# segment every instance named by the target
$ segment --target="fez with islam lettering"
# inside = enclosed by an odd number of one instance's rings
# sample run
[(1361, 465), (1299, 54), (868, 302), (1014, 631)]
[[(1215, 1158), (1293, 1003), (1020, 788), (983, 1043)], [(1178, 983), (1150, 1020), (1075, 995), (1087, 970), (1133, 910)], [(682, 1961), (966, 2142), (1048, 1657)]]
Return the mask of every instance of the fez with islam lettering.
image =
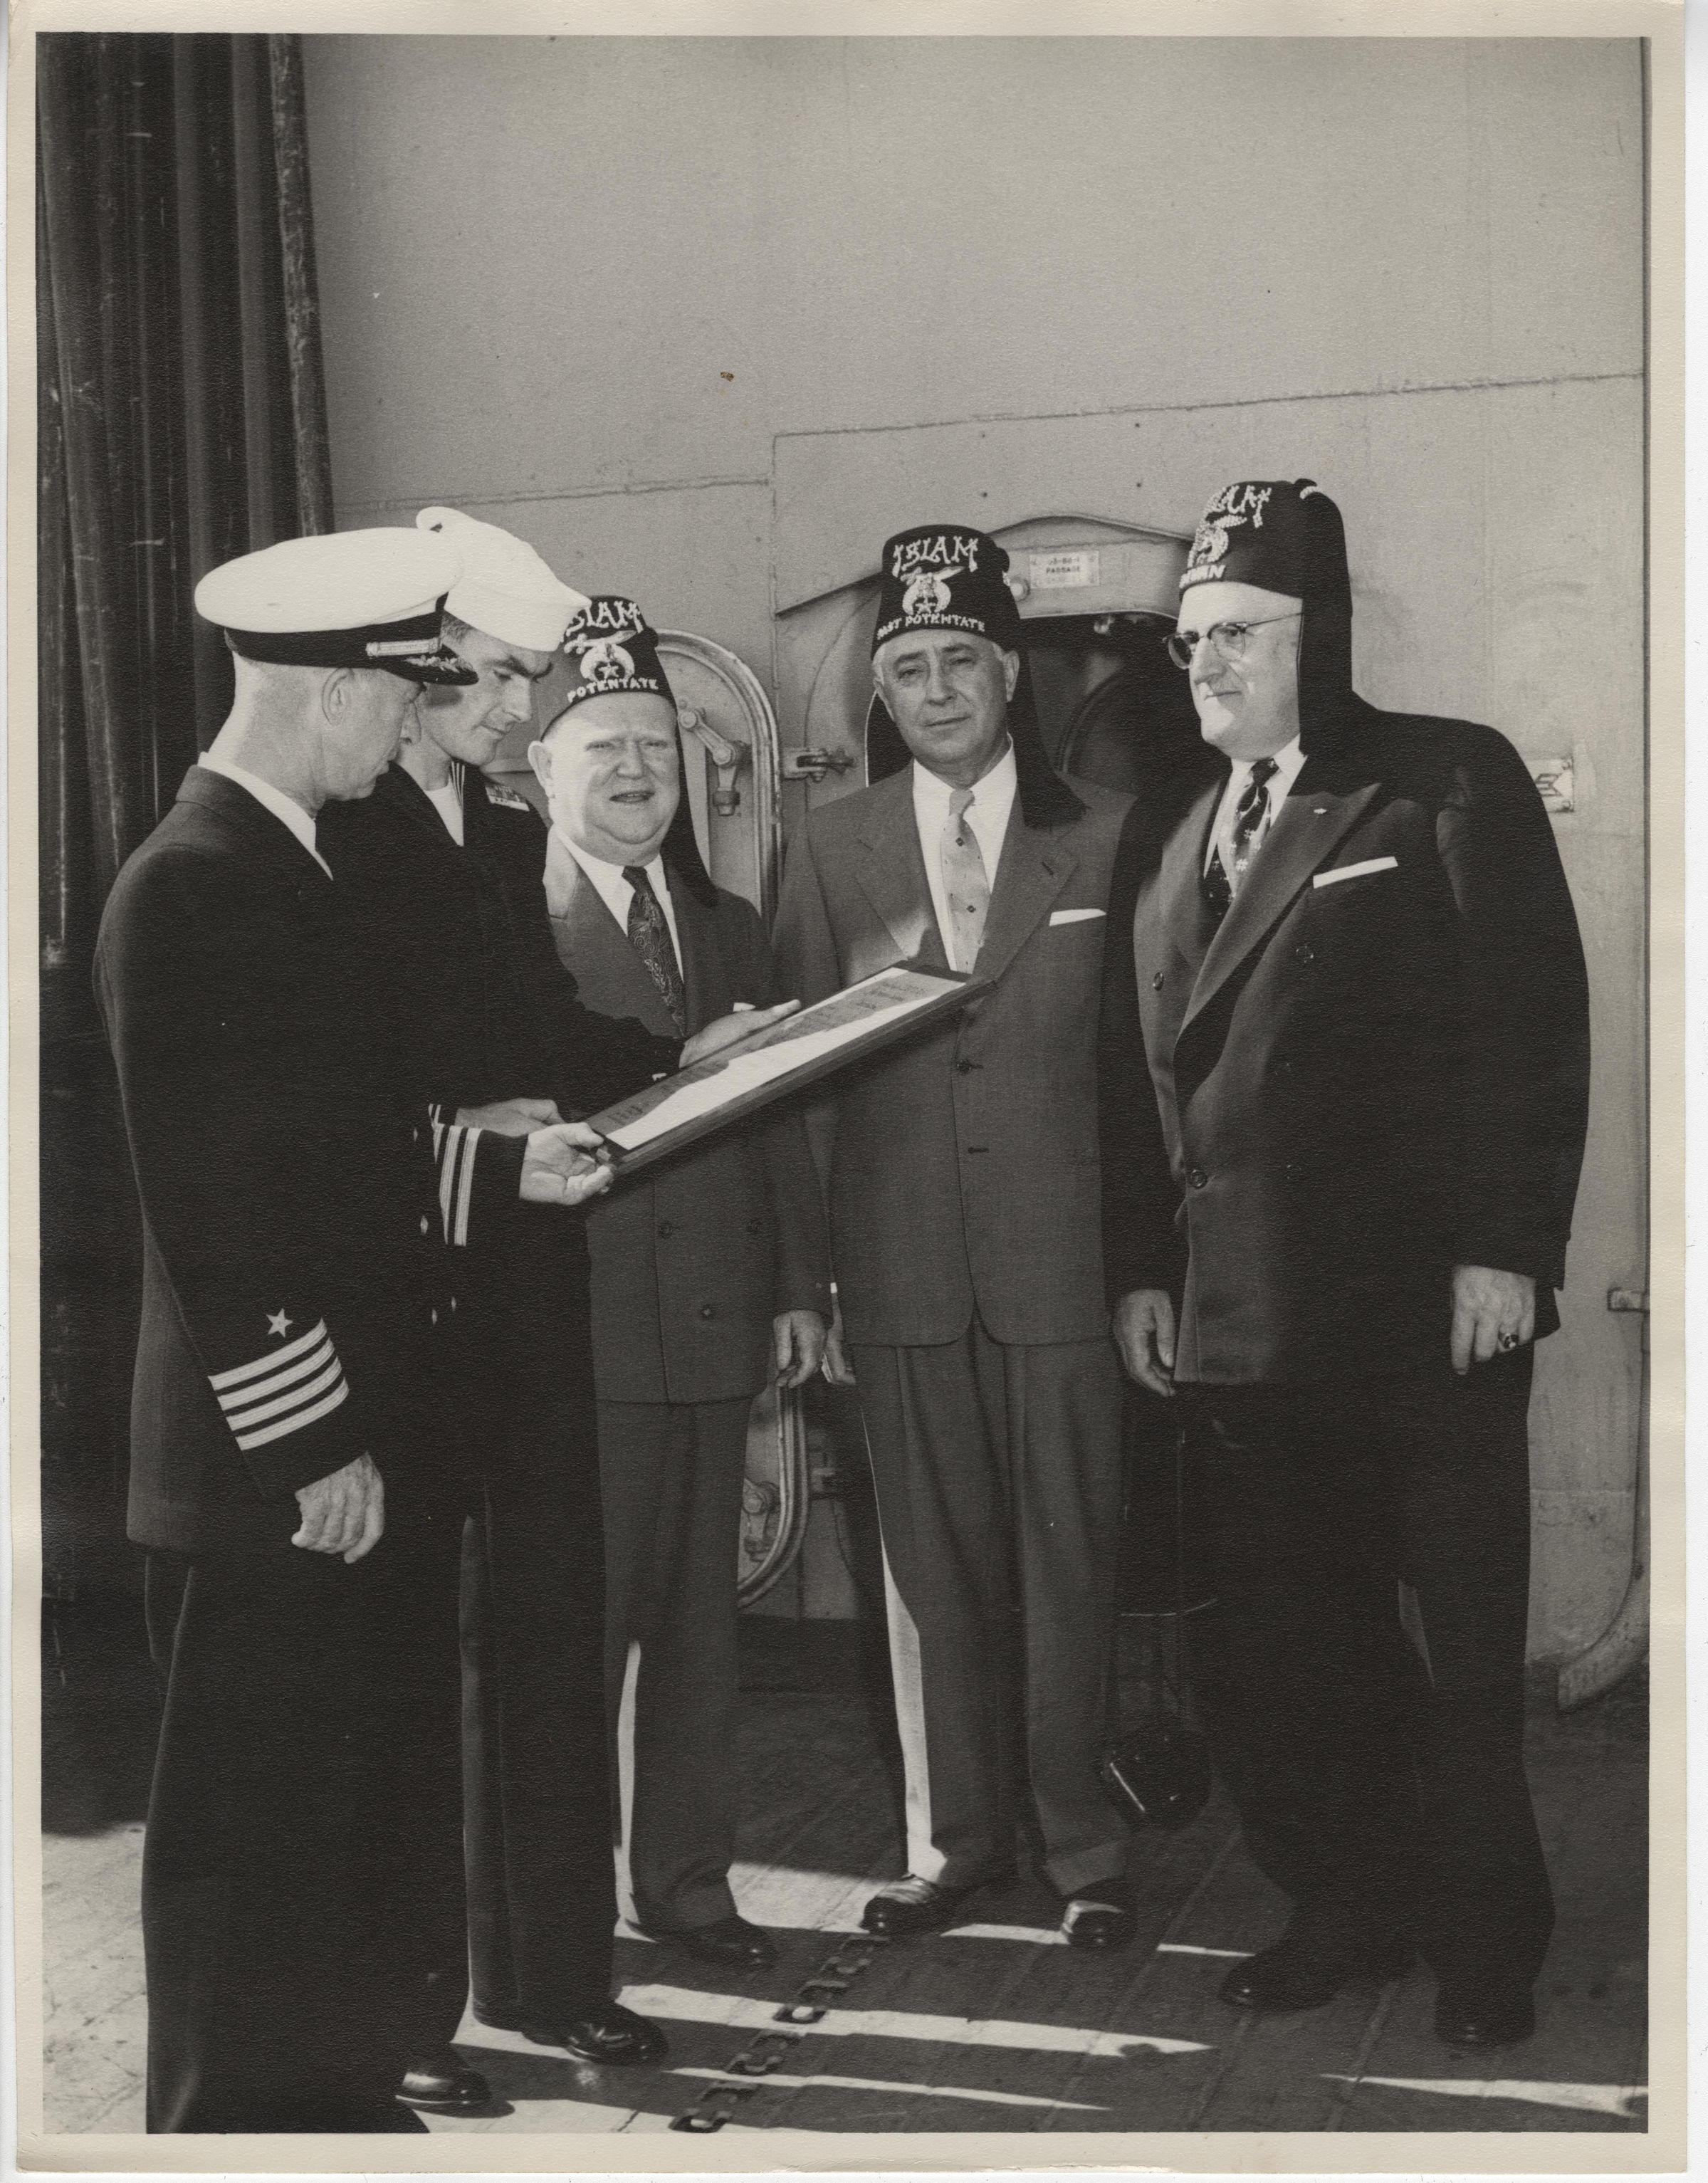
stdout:
[[(1018, 798), (1024, 824), (1034, 827), (1063, 824), (1084, 812), (1080, 801), (1050, 764), (1038, 726), (1023, 624), (1007, 581), (1008, 554), (993, 537), (966, 526), (941, 523), (921, 525), (890, 536), (883, 548), (873, 656), (895, 638), (932, 629), (967, 631), (1019, 656), (1021, 664), (1007, 716), (1015, 753)], [(867, 779), (873, 785), (910, 764), (912, 757), (880, 694), (874, 694), (867, 720)]]
[[(1298, 674), (1301, 747), (1306, 751), (1326, 749), (1354, 702), (1351, 675), (1351, 593), (1343, 518), (1336, 503), (1310, 478), (1294, 480), (1245, 480), (1230, 485), (1212, 498), (1197, 527), (1180, 585), (1183, 603), (1199, 588), (1223, 582), (1252, 585), (1301, 602)], [(1194, 622), (1201, 630), (1217, 620), (1212, 593), (1195, 602)]]
[[(675, 714), (675, 701), (658, 653), (657, 636), (635, 602), (622, 595), (595, 595), (571, 616), (561, 643), (569, 679), (562, 705), (546, 730), (547, 736), (580, 705), (602, 696), (637, 694), (663, 697)], [(673, 879), (679, 879), (706, 906), (715, 902), (717, 891), (701, 856), (694, 826), (679, 722), (676, 737), (680, 797), (660, 851)]]
[(436, 506), (421, 509), (415, 520), (420, 532), (443, 537), (460, 556), (463, 571), (445, 600), (445, 614), (502, 642), (549, 653), (559, 648), (569, 619), (590, 605), (586, 596), (563, 583), (533, 547), (502, 529), (447, 507)]
[(443, 597), (462, 574), (461, 557), (445, 541), (415, 530), (386, 527), (290, 539), (228, 562), (203, 575), (193, 594), (197, 613), (219, 627), (231, 652), (259, 663), (386, 671), (418, 683), (466, 686), (479, 679), (441, 640)]

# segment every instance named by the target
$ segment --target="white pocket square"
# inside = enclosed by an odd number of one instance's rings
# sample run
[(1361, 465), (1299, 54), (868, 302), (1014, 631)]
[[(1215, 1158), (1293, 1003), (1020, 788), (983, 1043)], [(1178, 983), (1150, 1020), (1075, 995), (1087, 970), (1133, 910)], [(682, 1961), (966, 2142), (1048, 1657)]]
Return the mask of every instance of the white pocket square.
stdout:
[(1312, 882), (1314, 887), (1320, 888), (1356, 877), (1397, 868), (1397, 858), (1389, 855), (1336, 868), (1315, 875)]
[(1106, 914), (1102, 908), (1082, 908), (1051, 912), (1049, 922), (1053, 926), (1103, 918)]

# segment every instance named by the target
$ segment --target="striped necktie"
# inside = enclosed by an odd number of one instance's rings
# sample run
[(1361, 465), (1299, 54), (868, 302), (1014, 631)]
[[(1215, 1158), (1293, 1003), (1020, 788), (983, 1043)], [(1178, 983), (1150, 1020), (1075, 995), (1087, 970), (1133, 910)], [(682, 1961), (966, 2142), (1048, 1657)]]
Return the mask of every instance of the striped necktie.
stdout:
[(1235, 807), (1230, 841), (1233, 862), (1231, 880), (1222, 857), (1220, 844), (1216, 847), (1203, 880), (1204, 891), (1218, 920), (1225, 915), (1267, 830), (1269, 815), (1267, 785), (1278, 769), (1274, 758), (1262, 758), (1253, 763), (1247, 783)]
[(666, 916), (644, 867), (624, 867), (622, 875), (633, 891), (627, 919), (628, 936), (668, 1011), (679, 1037), (686, 1036), (685, 994)]

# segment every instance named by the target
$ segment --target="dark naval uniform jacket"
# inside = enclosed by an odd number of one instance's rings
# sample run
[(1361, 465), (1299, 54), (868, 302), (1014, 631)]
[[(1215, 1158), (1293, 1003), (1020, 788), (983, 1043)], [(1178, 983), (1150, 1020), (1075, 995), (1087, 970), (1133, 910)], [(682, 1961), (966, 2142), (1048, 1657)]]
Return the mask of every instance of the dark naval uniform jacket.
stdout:
[[(585, 1216), (556, 1206), (519, 1203), (504, 1225), (469, 1239), (456, 1314), (441, 1324), (441, 1414), (473, 1516), (463, 1569), (465, 1837), (474, 2006), (486, 2020), (563, 2022), (609, 1997), (615, 1902), (604, 1726), (604, 1571)], [(458, 767), (464, 836), (460, 847), (413, 777), (394, 766), (365, 803), (334, 814), (323, 845), (388, 969), (385, 1003), (396, 1039), (442, 1115), (507, 1097), (552, 1098), (569, 1115), (622, 1098), (675, 1066), (680, 1042), (585, 1008), (554, 963), (549, 934), (518, 930), (510, 916), (506, 875), (538, 867), (544, 829), (531, 807)], [(534, 1036), (524, 968), (530, 945), (543, 949), (560, 991), (554, 1043)], [(437, 2044), (452, 2038), (462, 2011), (466, 1958), (460, 1931), (434, 1980)]]
[[(616, 1191), (589, 1211), (596, 1383), (603, 1401), (708, 1403), (756, 1394), (769, 1377), (773, 1318), (796, 1308), (829, 1314), (828, 1251), (821, 1196), (799, 1111), (791, 1110), (751, 1130), (729, 1133)], [(632, 944), (555, 830), (548, 834), (542, 884), (558, 963), (571, 971), (583, 1002), (610, 1016), (632, 1016), (663, 1039), (673, 1030), (668, 1012)], [(776, 997), (768, 951), (758, 915), (745, 899), (720, 890), (709, 906), (679, 881), (671, 886), (690, 1033), (731, 1010), (737, 1000), (763, 1007)], [(556, 981), (535, 990), (538, 1015), (552, 1009)]]
[(114, 1055), (144, 1225), (143, 1307), (133, 1393), (130, 1532), (140, 1544), (188, 1555), (280, 1544), (300, 1520), (293, 1492), (369, 1453), (393, 1490), (420, 1463), (435, 1315), (448, 1313), (454, 1286), (441, 1241), (446, 1204), (458, 1241), (475, 1241), (519, 1186), (520, 1145), (430, 1121), (382, 1033), (371, 961), (347, 917), (350, 903), (305, 848), (241, 787), (207, 769), (192, 768), (173, 808), (120, 873), (104, 911), (95, 963), (97, 997)]
[[(543, 1043), (530, 1020), (530, 943), (550, 958), (550, 940), (513, 924), (509, 900), (518, 872), (537, 872), (544, 829), (530, 805), (458, 766), (465, 839), (460, 847), (415, 780), (394, 764), (366, 801), (330, 812), (322, 836), (323, 853), (350, 889), (372, 946), (385, 964), (393, 1037), (441, 1119), (453, 1120), (457, 1109), (516, 1096), (556, 1099), (565, 1115), (585, 1114), (627, 1096), (676, 1065), (681, 1042), (632, 1021), (616, 1022), (560, 992), (557, 1036)], [(496, 1457), (501, 1441), (549, 1436), (563, 1357), (553, 1329), (586, 1310), (587, 1267), (584, 1217), (552, 1206), (523, 1205), (474, 1252), (455, 1325), (444, 1344), (450, 1375), (462, 1383), (463, 1441)], [(500, 1426), (495, 1370), (502, 1378), (508, 1426)], [(445, 1191), (454, 1215), (462, 1198), (448, 1176)], [(541, 1345), (527, 1330), (540, 1320)]]
[[(1307, 757), (1219, 929), (1207, 907), (1201, 876), (1225, 775), (1198, 798), (1156, 858), (1134, 832), (1111, 897), (1110, 1000), (1102, 1060), (1110, 1292), (1184, 1284), (1175, 1375), (1184, 1381), (1300, 1383), (1439, 1371), (1449, 1351), (1451, 1267), (1475, 1264), (1535, 1277), (1538, 1336), (1553, 1330), (1586, 1125), (1589, 1059), (1586, 979), (1577, 925), (1548, 817), (1520, 756), (1500, 734), (1471, 723), (1382, 712), (1349, 694), (1332, 732), (1306, 743)], [(1172, 1232), (1151, 1186), (1159, 1130), (1173, 1177)]]

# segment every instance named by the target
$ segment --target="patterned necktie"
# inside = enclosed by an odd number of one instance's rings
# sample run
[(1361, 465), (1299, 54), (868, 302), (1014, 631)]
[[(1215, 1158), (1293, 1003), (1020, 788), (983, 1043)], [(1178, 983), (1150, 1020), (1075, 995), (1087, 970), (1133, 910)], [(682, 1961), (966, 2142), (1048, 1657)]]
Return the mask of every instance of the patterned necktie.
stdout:
[(678, 1036), (685, 1037), (687, 1019), (685, 992), (665, 914), (644, 867), (624, 867), (622, 875), (633, 891), (627, 921), (628, 936), (668, 1011)]
[(990, 886), (977, 837), (966, 817), (975, 792), (969, 789), (953, 789), (941, 845), (941, 873), (952, 930), (947, 936), (953, 969), (970, 973), (976, 963), (990, 902)]
[(1278, 769), (1274, 758), (1262, 758), (1253, 763), (1248, 781), (1235, 807), (1230, 842), (1234, 862), (1231, 882), (1217, 843), (1203, 878), (1204, 892), (1218, 921), (1224, 916), (1262, 841), (1270, 814), (1267, 785)]

